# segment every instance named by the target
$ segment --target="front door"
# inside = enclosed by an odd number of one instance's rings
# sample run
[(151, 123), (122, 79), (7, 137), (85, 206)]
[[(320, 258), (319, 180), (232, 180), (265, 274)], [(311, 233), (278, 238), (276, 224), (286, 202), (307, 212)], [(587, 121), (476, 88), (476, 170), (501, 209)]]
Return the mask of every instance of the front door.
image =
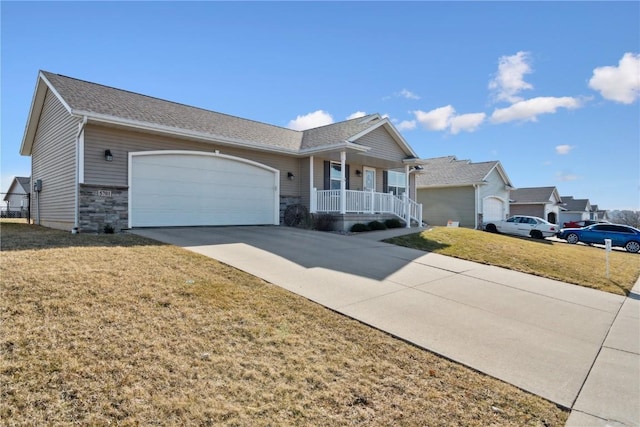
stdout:
[(364, 207), (367, 212), (373, 213), (375, 209), (374, 203), (375, 197), (373, 193), (374, 191), (375, 193), (376, 173), (375, 169), (367, 167), (363, 167), (363, 189), (366, 193), (364, 195), (365, 206)]
[(376, 170), (372, 168), (367, 167), (363, 167), (363, 172), (364, 176), (363, 183), (363, 190), (369, 192), (375, 192), (376, 174)]

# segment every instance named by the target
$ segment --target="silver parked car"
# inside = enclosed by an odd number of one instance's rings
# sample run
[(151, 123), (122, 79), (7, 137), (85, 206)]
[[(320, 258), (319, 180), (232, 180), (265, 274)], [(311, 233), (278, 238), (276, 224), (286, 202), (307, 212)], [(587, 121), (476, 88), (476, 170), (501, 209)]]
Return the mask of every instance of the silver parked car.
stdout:
[(540, 239), (553, 236), (559, 231), (559, 227), (539, 217), (517, 215), (511, 217), (506, 220), (487, 222), (484, 227), (486, 231), (493, 232), (530, 237)]

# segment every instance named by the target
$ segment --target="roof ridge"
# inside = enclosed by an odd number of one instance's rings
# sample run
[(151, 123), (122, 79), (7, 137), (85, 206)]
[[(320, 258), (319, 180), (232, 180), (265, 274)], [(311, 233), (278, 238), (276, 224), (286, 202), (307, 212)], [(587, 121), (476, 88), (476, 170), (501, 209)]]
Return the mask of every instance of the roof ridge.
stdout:
[(93, 85), (121, 92), (123, 92), (146, 98), (194, 109), (216, 114), (241, 120), (260, 124), (297, 133), (301, 133), (303, 131), (299, 131), (285, 127), (271, 124), (252, 119), (245, 118), (200, 107), (170, 100), (148, 95), (133, 91), (90, 81), (64, 75), (44, 70), (39, 70), (46, 75), (47, 74), (53, 75), (69, 79), (84, 83)]
[(364, 125), (365, 120), (363, 120), (364, 118), (372, 116), (378, 115), (378, 113), (374, 113), (359, 117), (353, 118), (331, 123), (324, 125), (311, 128), (300, 131), (298, 132), (305, 132), (313, 130), (321, 129), (341, 124), (358, 120), (362, 120), (362, 121)]

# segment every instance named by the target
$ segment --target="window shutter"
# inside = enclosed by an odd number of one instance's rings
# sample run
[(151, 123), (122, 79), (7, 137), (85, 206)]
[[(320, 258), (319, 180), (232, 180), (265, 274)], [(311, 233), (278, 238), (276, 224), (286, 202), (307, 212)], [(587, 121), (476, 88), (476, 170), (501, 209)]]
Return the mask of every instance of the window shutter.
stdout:
[(330, 188), (330, 162), (328, 161), (324, 161), (324, 190), (329, 190)]
[(349, 190), (350, 188), (350, 168), (348, 164), (346, 164), (345, 167), (346, 186), (346, 189)]
[(383, 171), (383, 193), (388, 193), (388, 171), (384, 170), (386, 171)]

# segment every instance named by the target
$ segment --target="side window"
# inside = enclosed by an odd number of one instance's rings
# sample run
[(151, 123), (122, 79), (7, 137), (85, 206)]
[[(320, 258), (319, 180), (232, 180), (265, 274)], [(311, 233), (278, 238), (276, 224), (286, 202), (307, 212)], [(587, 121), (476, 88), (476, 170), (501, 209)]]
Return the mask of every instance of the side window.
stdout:
[(624, 233), (631, 233), (631, 231), (625, 227), (617, 226), (610, 226), (614, 229), (611, 231), (614, 231)]
[(519, 219), (516, 217), (512, 217), (508, 219), (507, 220), (506, 222), (510, 223), (514, 223), (518, 222), (515, 220)]

